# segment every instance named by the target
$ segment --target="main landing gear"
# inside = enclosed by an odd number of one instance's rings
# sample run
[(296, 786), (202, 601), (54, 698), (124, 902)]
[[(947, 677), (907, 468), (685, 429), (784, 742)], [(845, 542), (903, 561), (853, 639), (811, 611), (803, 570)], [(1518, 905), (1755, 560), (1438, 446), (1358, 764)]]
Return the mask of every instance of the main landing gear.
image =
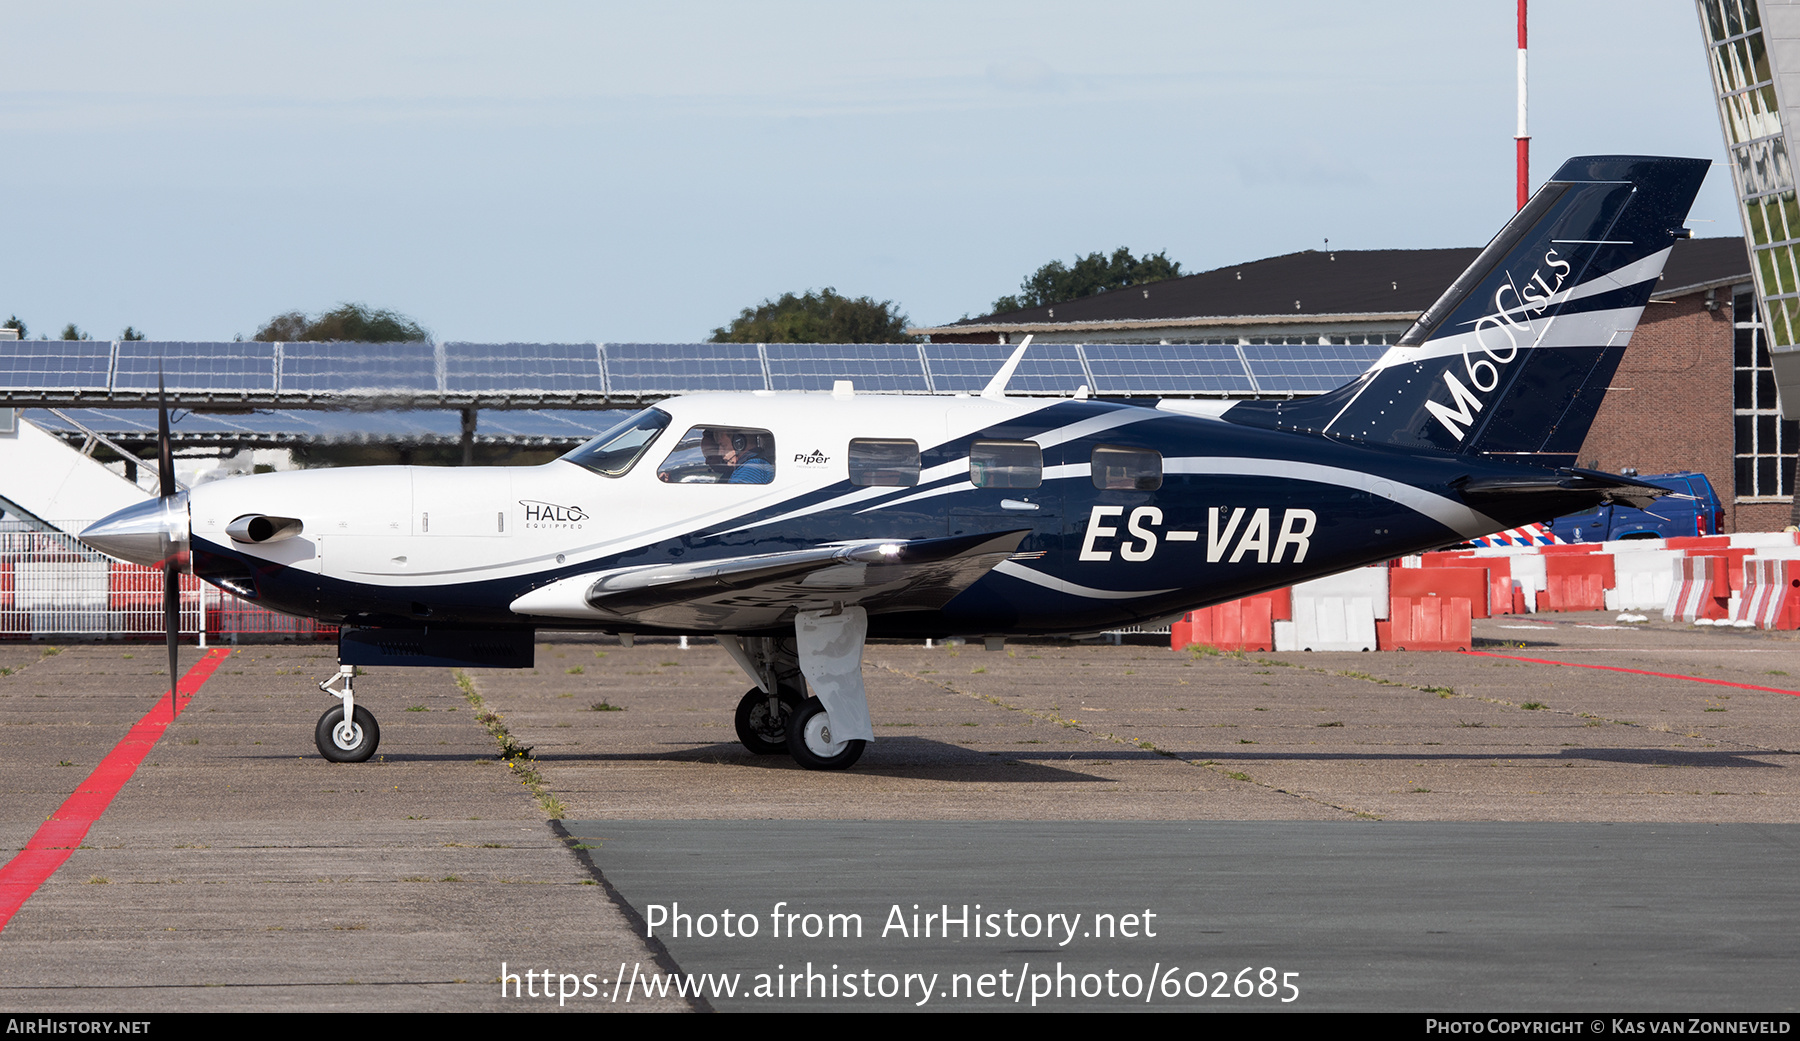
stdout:
[(739, 702), (735, 716), (735, 725), (738, 738), (747, 750), (758, 755), (782, 754), (788, 751), (788, 730), (803, 700), (802, 694), (790, 687), (781, 686), (773, 694), (765, 693), (759, 688), (751, 688)]
[(867, 742), (861, 739), (839, 740), (833, 737), (829, 716), (821, 700), (815, 697), (807, 699), (796, 713), (788, 735), (788, 750), (796, 762), (808, 769), (819, 770), (841, 770), (853, 765), (864, 751)]
[[(757, 686), (742, 697), (734, 719), (741, 744), (754, 754), (788, 753), (801, 766), (816, 770), (842, 770), (855, 763), (873, 736), (861, 674), (861, 657), (867, 630), (867, 612), (858, 606), (824, 611), (805, 611), (796, 617), (794, 638), (722, 637), (722, 645)], [(809, 684), (816, 696), (804, 699), (801, 693)]]
[[(340, 665), (338, 672), (331, 678), (319, 684), (320, 689), (341, 699), (341, 704), (328, 709), (320, 718), (315, 728), (315, 742), (322, 755), (329, 761), (346, 763), (367, 761), (375, 752), (380, 738), (379, 727), (373, 715), (365, 708), (355, 705), (352, 684), (354, 666)], [(342, 690), (335, 690), (332, 684), (342, 681)]]

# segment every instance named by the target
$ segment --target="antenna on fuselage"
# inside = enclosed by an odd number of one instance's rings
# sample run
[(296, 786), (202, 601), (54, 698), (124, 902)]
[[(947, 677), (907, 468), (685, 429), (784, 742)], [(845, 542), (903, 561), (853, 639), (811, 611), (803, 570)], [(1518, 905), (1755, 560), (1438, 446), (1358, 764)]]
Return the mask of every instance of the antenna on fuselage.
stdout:
[(1028, 334), (990, 381), (981, 393), (981, 397), (993, 400), (1003, 399), (1005, 395), (1005, 388), (1031, 342), (1034, 334)]

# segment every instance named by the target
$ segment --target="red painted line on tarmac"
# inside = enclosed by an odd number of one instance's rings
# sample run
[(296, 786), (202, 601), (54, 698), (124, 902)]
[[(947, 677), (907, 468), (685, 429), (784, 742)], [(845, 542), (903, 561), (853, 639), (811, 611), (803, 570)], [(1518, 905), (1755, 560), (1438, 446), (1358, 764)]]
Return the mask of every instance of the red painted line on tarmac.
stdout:
[[(160, 698), (37, 831), (22, 850), (0, 869), (0, 931), (48, 878), (53, 875), (81, 844), (91, 826), (98, 820), (172, 721)], [(176, 688), (178, 715), (231, 651), (220, 647), (209, 652), (182, 677)]]
[(1468, 650), (1461, 652), (1469, 655), (1491, 657), (1523, 662), (1610, 671), (1724, 686), (1742, 689), (1779, 693), (1800, 697), (1800, 691), (1754, 685), (1687, 675), (1658, 672), (1615, 666), (1547, 660)]

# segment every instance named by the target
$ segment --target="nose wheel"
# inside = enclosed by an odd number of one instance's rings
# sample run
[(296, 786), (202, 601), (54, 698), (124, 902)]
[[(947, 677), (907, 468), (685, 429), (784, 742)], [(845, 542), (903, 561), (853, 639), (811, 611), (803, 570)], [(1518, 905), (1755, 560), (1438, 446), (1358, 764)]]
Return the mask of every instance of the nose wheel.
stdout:
[(367, 761), (374, 753), (379, 743), (380, 731), (374, 716), (365, 707), (354, 707), (350, 720), (346, 722), (343, 704), (329, 708), (320, 718), (315, 729), (315, 742), (322, 755), (329, 761), (348, 763)]

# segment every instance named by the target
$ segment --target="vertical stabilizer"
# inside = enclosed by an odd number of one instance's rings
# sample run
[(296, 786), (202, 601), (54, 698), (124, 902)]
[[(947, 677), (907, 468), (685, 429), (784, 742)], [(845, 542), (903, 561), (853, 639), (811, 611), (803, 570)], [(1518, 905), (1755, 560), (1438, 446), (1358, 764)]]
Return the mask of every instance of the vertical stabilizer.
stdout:
[(1571, 466), (1674, 242), (1687, 236), (1683, 222), (1710, 164), (1702, 159), (1602, 156), (1571, 159), (1530, 199), (1472, 264), (1367, 373), (1333, 393), (1297, 402), (1244, 402), (1224, 412), (1224, 419), (1252, 425), (1309, 431), (1351, 440), (1449, 452), (1506, 456), (1550, 466)]

